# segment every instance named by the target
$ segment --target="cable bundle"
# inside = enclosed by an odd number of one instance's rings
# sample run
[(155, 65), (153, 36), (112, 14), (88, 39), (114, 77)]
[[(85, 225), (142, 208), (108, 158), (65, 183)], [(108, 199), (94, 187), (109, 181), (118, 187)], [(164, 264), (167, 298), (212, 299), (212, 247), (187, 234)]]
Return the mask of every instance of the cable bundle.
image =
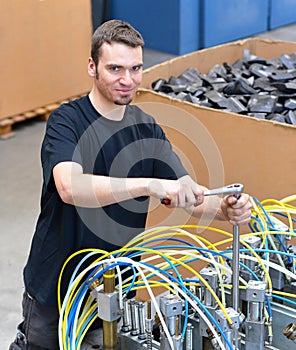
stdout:
[[(102, 288), (102, 277), (106, 269), (116, 268), (118, 281), (117, 288), (119, 292), (119, 308), (123, 308), (123, 297), (132, 290), (146, 289), (157, 313), (164, 331), (169, 339), (172, 350), (173, 344), (155, 298), (157, 287), (163, 287), (176, 294), (184, 300), (185, 314), (182, 335), (184, 339), (188, 318), (189, 308), (193, 309), (206, 323), (216, 338), (221, 348), (225, 349), (218, 332), (223, 337), (229, 349), (233, 348), (220, 326), (199, 299), (193, 291), (202, 284), (209, 290), (231, 327), (232, 321), (226, 310), (225, 289), (231, 289), (230, 283), (224, 277), (231, 275), (232, 249), (218, 249), (232, 242), (232, 234), (219, 229), (194, 225), (184, 225), (182, 226), (161, 227), (147, 230), (136, 237), (121, 249), (110, 253), (99, 249), (85, 249), (75, 253), (66, 260), (60, 275), (58, 289), (58, 303), (60, 312), (59, 327), (59, 335), (60, 349), (69, 350), (79, 350), (83, 339), (89, 328), (98, 316), (97, 303), (89, 293), (90, 287), (94, 281)], [(253, 271), (249, 269), (253, 279), (268, 281), (268, 295), (290, 303), (295, 306), (296, 302), (291, 300), (296, 295), (273, 290), (272, 281), (269, 274), (269, 269), (274, 268), (281, 271), (289, 281), (296, 280), (296, 255), (281, 238), (286, 236), (295, 237), (296, 233), (294, 227), (295, 221), (296, 207), (290, 203), (296, 200), (296, 196), (290, 196), (280, 201), (272, 200), (266, 200), (260, 203), (256, 198), (252, 198), (253, 207), (252, 218), (250, 225), (251, 233), (241, 235), (240, 265), (242, 269), (249, 270), (242, 261), (249, 260), (257, 262), (261, 272), (260, 277)], [(219, 283), (219, 297), (207, 282), (196, 269), (196, 262), (206, 264), (217, 270)], [(60, 286), (64, 271), (69, 261), (74, 257), (79, 255), (83, 256), (72, 275), (66, 295), (61, 304)], [(195, 233), (200, 229), (207, 230), (224, 235), (226, 239), (213, 243)], [(262, 245), (257, 249), (252, 249), (243, 239), (250, 236), (260, 236)], [(266, 317), (271, 321), (272, 315), (269, 298), (267, 297)], [(124, 281), (120, 279), (125, 270), (132, 271), (131, 277)], [(247, 282), (240, 276), (240, 288), (245, 288)], [(277, 256), (278, 263), (271, 261), (270, 256)], [(272, 338), (272, 329), (270, 325), (268, 335)], [(141, 255), (141, 262), (132, 260)], [(81, 269), (86, 264), (87, 268)]]

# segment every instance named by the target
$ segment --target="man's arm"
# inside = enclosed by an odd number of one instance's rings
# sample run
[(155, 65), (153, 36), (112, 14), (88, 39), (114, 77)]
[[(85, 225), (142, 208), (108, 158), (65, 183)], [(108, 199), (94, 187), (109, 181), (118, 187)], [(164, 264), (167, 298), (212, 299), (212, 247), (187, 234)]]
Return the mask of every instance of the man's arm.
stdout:
[(84, 174), (80, 164), (73, 162), (61, 162), (54, 167), (53, 172), (54, 181), (58, 192), (62, 200), (66, 203), (78, 206), (92, 208), (101, 207), (133, 198), (144, 196), (152, 196), (158, 198), (170, 198), (172, 207), (189, 207), (195, 204), (199, 197), (202, 203), (202, 191), (200, 187), (192, 181), (184, 181), (185, 176), (179, 180), (172, 180), (149, 178), (116, 178), (112, 177), (88, 174)]
[(251, 205), (248, 194), (242, 194), (239, 200), (232, 196), (225, 197), (222, 199), (216, 196), (204, 197), (203, 193), (207, 188), (196, 183), (187, 175), (177, 180), (172, 180), (149, 178), (118, 178), (96, 175), (84, 174), (80, 164), (73, 162), (63, 162), (56, 165), (53, 170), (53, 176), (57, 190), (62, 200), (66, 203), (82, 207), (87, 207), (91, 208), (100, 207), (143, 196), (152, 196), (160, 199), (165, 198), (170, 199), (171, 204), (167, 207), (178, 207), (187, 209), (193, 216), (200, 217), (203, 215), (221, 220), (227, 220), (233, 224), (245, 224), (250, 220), (251, 210)]
[(58, 192), (62, 200), (66, 203), (78, 206), (92, 208), (101, 207), (128, 199), (148, 195), (147, 189), (148, 187), (148, 179), (143, 178), (135, 179), (133, 178), (125, 179), (89, 174), (84, 174), (80, 164), (73, 162), (61, 162), (54, 167), (53, 172), (54, 181)]

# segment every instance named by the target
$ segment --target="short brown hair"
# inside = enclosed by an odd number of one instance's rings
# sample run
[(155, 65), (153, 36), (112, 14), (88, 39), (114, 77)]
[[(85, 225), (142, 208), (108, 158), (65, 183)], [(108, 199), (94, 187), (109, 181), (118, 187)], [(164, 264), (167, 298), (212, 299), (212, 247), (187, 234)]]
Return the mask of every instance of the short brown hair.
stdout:
[(106, 42), (110, 44), (113, 42), (117, 42), (125, 44), (132, 47), (144, 46), (144, 41), (140, 33), (132, 27), (129, 23), (119, 20), (109, 20), (98, 27), (95, 31), (92, 37), (91, 56), (97, 67), (100, 54), (101, 54), (100, 49), (102, 44)]

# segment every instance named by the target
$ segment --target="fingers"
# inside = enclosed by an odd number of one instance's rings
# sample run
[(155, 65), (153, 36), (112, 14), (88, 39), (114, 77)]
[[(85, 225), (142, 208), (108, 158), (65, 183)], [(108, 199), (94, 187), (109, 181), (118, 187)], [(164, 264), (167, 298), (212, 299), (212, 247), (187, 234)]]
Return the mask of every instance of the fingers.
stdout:
[(149, 182), (148, 189), (149, 196), (153, 196), (162, 200), (162, 203), (171, 208), (175, 207), (186, 208), (202, 204), (204, 199), (203, 195), (203, 191), (189, 176), (185, 176), (179, 180), (164, 180), (156, 179)]
[(241, 194), (240, 198), (238, 199), (233, 196), (229, 196), (224, 199), (226, 201), (227, 205), (226, 211), (229, 222), (233, 225), (242, 225), (246, 224), (250, 221), (251, 217), (251, 211), (252, 205), (249, 199), (249, 195), (245, 194)]

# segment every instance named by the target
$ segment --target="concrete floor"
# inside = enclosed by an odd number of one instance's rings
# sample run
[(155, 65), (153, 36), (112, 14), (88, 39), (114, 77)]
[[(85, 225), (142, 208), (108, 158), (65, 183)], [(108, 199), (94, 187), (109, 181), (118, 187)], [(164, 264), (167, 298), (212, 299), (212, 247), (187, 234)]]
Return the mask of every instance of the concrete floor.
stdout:
[[(21, 320), (21, 298), (23, 289), (22, 270), (26, 260), (39, 209), (39, 200), (42, 176), (39, 156), (41, 143), (46, 123), (32, 120), (14, 127), (15, 137), (0, 142), (0, 150), (1, 158), (0, 169), (1, 173), (0, 180), (0, 224), (1, 232), (0, 255), (0, 293), (1, 297), (0, 312), (0, 350), (6, 350), (15, 335), (15, 327)], [(296, 41), (296, 24), (258, 35), (258, 37), (289, 41)], [(144, 58), (146, 68), (153, 65), (172, 58), (172, 55), (145, 49)]]

